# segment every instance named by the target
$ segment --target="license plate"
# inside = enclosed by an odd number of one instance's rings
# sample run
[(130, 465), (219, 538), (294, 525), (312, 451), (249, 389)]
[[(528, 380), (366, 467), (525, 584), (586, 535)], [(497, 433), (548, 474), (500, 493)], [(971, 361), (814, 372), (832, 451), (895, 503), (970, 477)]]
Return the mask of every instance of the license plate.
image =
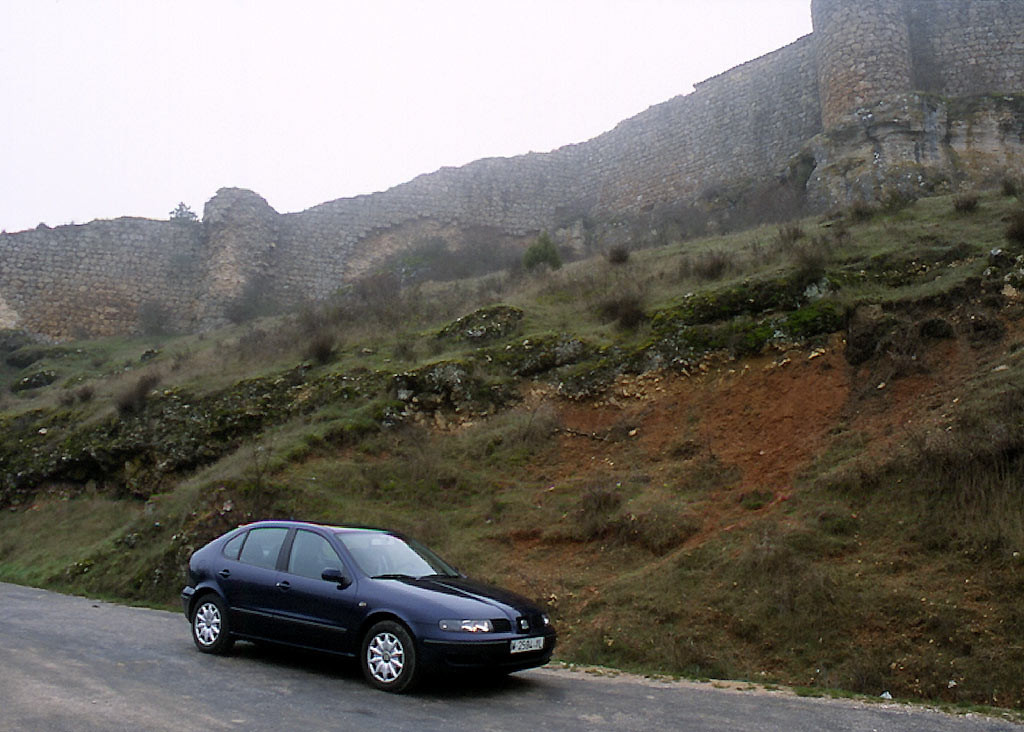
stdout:
[(515, 639), (511, 641), (510, 652), (513, 654), (534, 651), (542, 650), (544, 646), (544, 637), (536, 637), (534, 638), (529, 638)]

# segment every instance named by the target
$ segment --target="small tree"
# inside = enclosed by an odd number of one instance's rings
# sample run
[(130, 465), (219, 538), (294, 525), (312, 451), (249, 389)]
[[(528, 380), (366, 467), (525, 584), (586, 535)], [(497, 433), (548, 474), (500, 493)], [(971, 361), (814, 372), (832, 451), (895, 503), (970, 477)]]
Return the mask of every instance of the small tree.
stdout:
[(541, 233), (537, 239), (526, 251), (523, 258), (523, 265), (528, 270), (532, 270), (543, 264), (547, 264), (553, 269), (559, 269), (562, 264), (557, 248), (547, 232)]
[(171, 221), (190, 223), (197, 223), (199, 219), (195, 212), (184, 202), (181, 202), (170, 212), (169, 217)]

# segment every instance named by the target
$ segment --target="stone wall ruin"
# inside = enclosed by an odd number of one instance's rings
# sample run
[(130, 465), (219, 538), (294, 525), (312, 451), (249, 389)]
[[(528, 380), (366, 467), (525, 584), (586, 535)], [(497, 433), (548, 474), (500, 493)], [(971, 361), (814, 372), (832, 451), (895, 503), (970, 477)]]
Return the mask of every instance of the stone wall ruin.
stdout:
[(59, 338), (138, 331), (143, 316), (163, 312), (169, 328), (182, 330), (222, 324), (232, 308), (255, 292), (284, 306), (326, 296), (417, 238), (441, 231), (486, 226), (513, 241), (578, 221), (643, 215), (659, 206), (695, 203), (717, 187), (744, 186), (794, 177), (812, 205), (823, 208), (877, 195), (889, 187), (929, 191), (972, 181), (985, 181), (1024, 166), (1024, 1), (1019, 0), (812, 0), (813, 34), (697, 85), (693, 92), (656, 105), (594, 139), (546, 153), (480, 160), (459, 168), (445, 168), (379, 193), (328, 202), (299, 213), (279, 214), (254, 192), (223, 188), (206, 206), (202, 223), (125, 218), (0, 235), (0, 325)]

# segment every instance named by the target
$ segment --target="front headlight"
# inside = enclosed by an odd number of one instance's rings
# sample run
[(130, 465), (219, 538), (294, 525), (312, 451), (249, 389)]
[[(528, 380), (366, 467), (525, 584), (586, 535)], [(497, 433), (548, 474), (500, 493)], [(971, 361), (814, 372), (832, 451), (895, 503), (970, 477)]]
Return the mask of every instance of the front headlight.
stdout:
[(541, 615), (544, 627), (546, 627), (550, 626), (550, 619), (549, 617), (546, 613)]
[(466, 620), (443, 620), (439, 621), (439, 626), (441, 630), (458, 632), (485, 633), (493, 631), (493, 623), (489, 620), (464, 619)]

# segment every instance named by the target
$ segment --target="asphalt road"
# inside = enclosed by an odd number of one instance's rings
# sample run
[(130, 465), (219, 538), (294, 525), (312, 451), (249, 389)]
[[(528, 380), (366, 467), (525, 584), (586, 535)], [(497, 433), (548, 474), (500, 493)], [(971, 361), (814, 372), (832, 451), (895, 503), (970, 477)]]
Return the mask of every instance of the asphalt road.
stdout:
[(1020, 732), (1024, 727), (990, 718), (953, 716), (897, 705), (800, 698), (784, 692), (722, 690), (710, 684), (652, 681), (624, 675), (609, 677), (549, 668), (525, 672), (495, 682), (434, 680), (412, 696), (396, 696), (370, 689), (353, 665), (320, 655), (260, 648), (241, 642), (228, 657), (212, 657), (195, 651), (183, 614), (128, 607), (0, 583), (0, 730), (42, 732), (135, 730), (189, 732), (196, 730), (359, 730), (379, 728), (413, 732), (476, 730), (645, 730), (794, 732), (832, 730), (848, 732)]

